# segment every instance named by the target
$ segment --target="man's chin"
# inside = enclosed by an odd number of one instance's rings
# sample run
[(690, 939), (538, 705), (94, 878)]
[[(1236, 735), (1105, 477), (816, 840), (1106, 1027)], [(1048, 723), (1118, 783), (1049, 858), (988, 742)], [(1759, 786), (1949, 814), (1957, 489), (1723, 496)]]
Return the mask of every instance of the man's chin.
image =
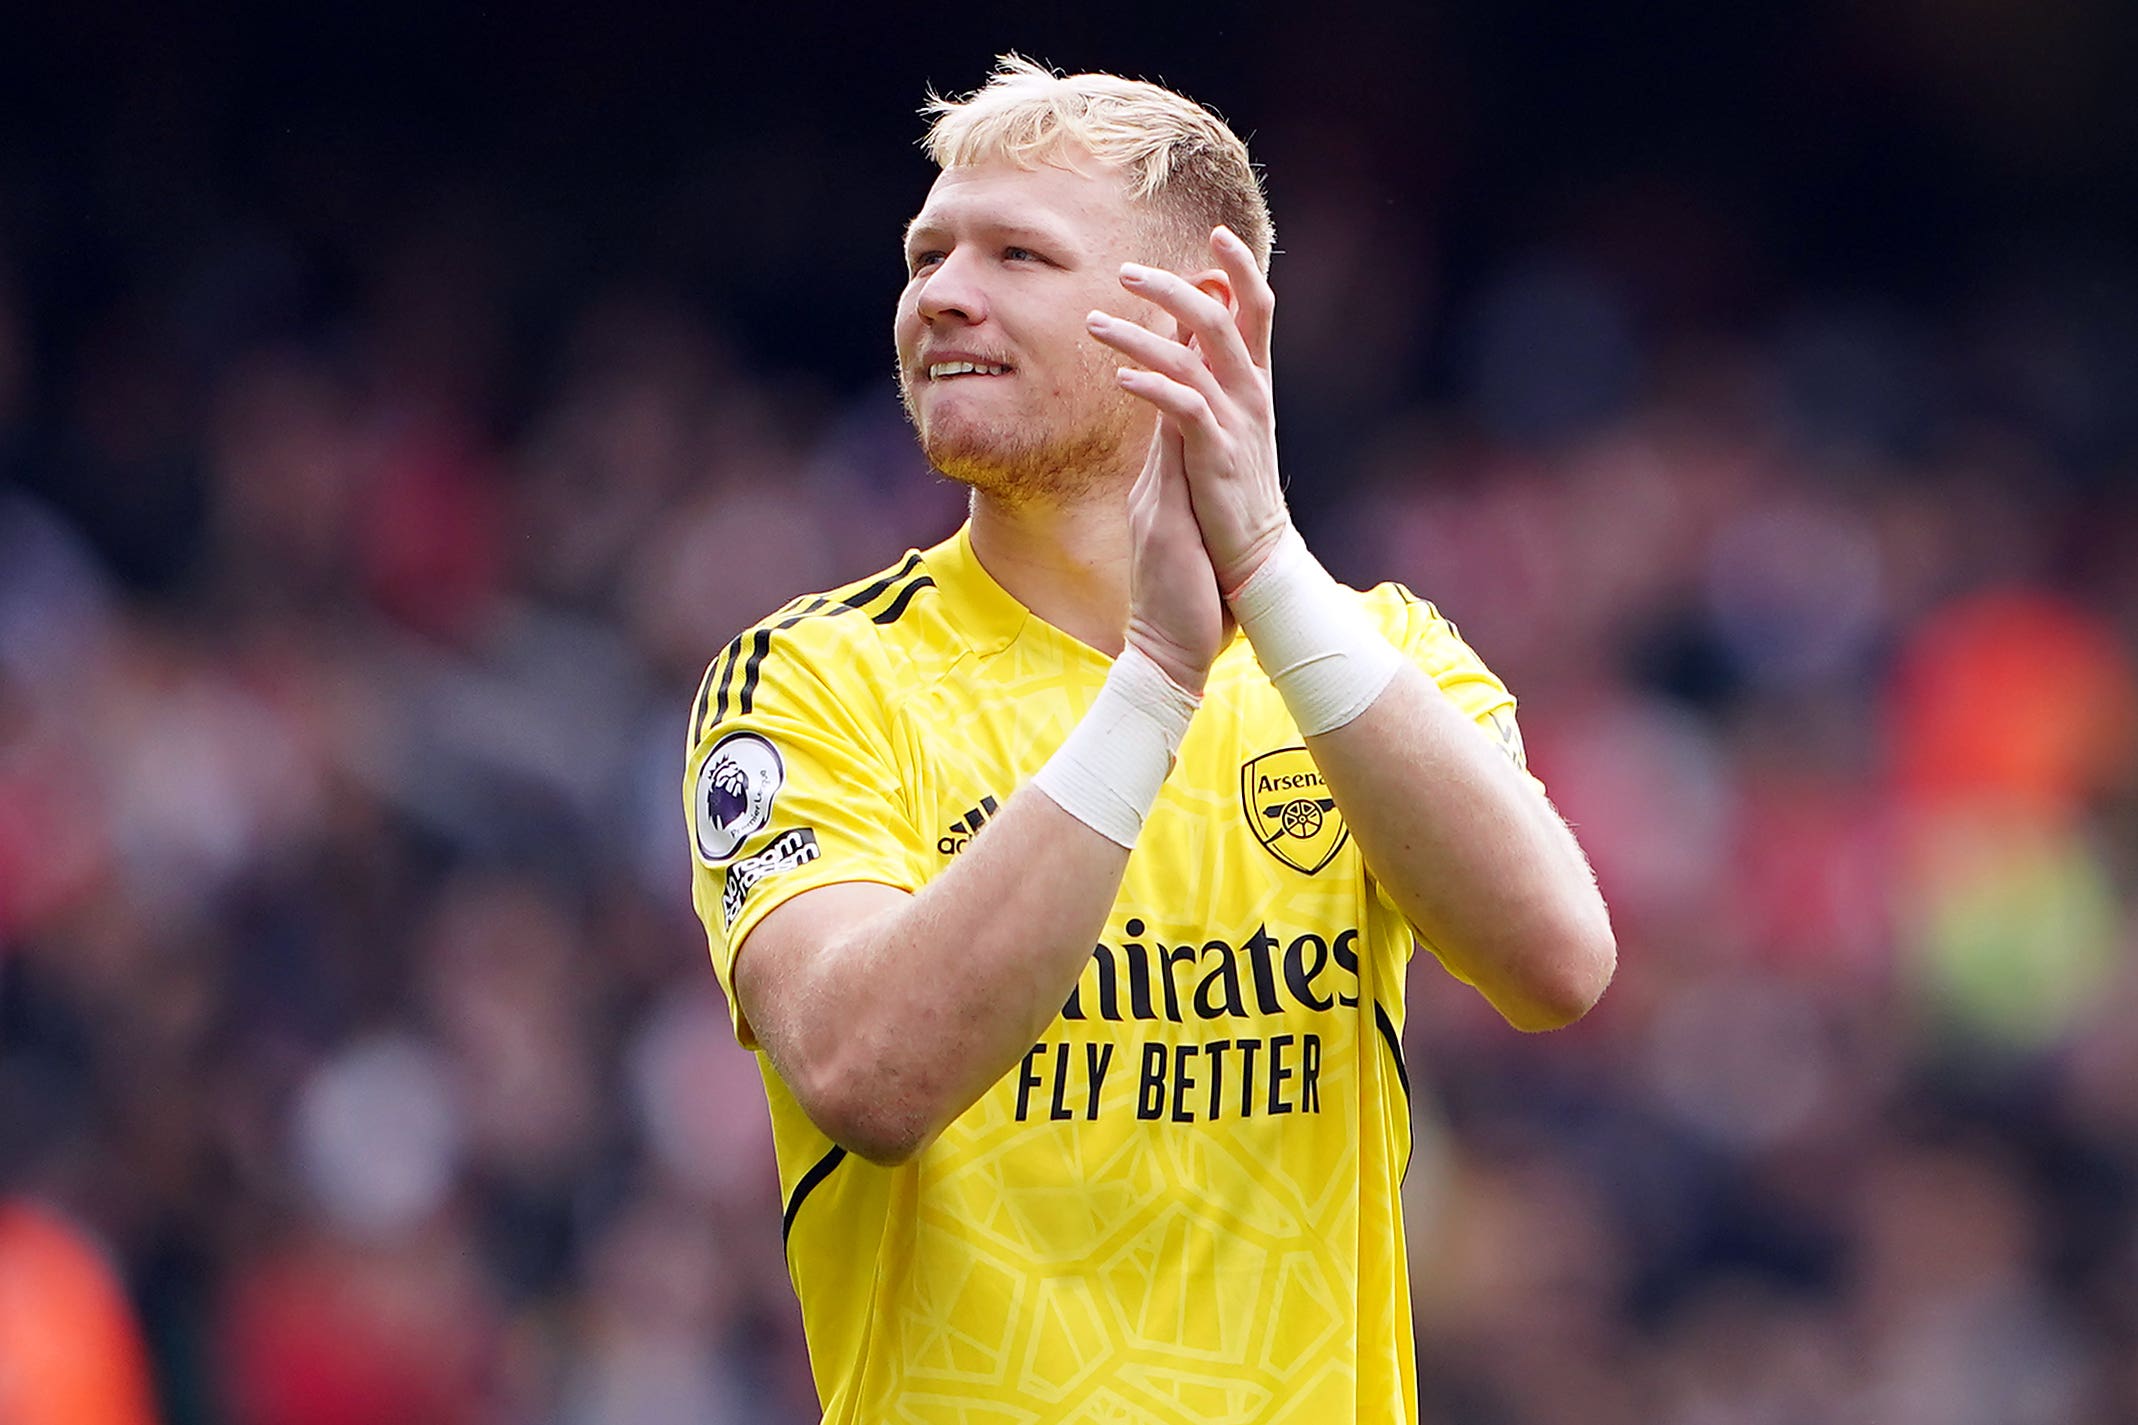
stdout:
[(1017, 453), (999, 447), (956, 440), (923, 440), (921, 450), (937, 474), (992, 496), (1008, 494), (1031, 483), (1031, 465)]
[(921, 431), (921, 447), (932, 468), (947, 478), (989, 493), (1018, 485), (1021, 473), (1032, 466), (1039, 452), (984, 433), (967, 430), (947, 431), (939, 428)]
[[(916, 422), (922, 449), (934, 470), (985, 495), (1016, 501), (1072, 499), (1113, 482), (1123, 473), (1123, 432), (1099, 429), (1064, 439), (1035, 439), (1036, 432), (1004, 430), (998, 426), (937, 421)], [(1126, 473), (1131, 476), (1141, 463), (1140, 450)]]

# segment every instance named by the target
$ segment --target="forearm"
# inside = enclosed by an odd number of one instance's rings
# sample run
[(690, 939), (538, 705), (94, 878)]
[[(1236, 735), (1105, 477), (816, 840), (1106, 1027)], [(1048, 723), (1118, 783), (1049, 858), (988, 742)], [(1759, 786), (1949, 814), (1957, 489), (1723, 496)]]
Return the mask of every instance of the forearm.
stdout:
[(1011, 1068), (1058, 1013), (1090, 958), (1120, 884), (1128, 852), (1067, 814), (1041, 791), (1029, 786), (1016, 793), (948, 869), (914, 896), (891, 898), (878, 913), (829, 940), (810, 978), (806, 1029), (781, 1070), (805, 1100), (824, 1105), (827, 1130), (869, 1156), (895, 1161), (920, 1148)]
[(1433, 681), (1396, 651), (1296, 538), (1291, 534), (1232, 598), (1234, 611), (1301, 731), (1370, 869), (1453, 971), (1476, 986), (1510, 1022), (1524, 1028), (1550, 1028), (1581, 1016), (1600, 994), (1616, 961), (1608, 920), (1584, 858), (1558, 816)]
[(868, 884), (832, 885), (799, 895), (764, 918), (735, 967), (741, 1002), (777, 1070), (815, 1122), (836, 1140), (880, 1162), (904, 1159), (977, 1100), (1029, 1048), (1070, 995), (1103, 928), (1143, 818), (1158, 795), (1197, 701), (1133, 649), (1119, 659), (1087, 714), (1029, 784), (1017, 792), (949, 868), (914, 896)]
[(1340, 728), (1308, 739), (1307, 745), (1372, 873), (1451, 971), (1481, 991), (1510, 1022), (1523, 1029), (1552, 1028), (1579, 1017), (1602, 995), (1616, 961), (1605, 904), (1574, 837), (1545, 799), (1423, 672), (1406, 664), (1365, 712)]

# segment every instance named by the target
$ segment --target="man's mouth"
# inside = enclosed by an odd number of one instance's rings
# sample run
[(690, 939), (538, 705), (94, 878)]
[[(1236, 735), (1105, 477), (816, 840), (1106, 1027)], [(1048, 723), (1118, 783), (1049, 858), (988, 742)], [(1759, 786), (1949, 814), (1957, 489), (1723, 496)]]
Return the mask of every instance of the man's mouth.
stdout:
[(930, 381), (952, 379), (969, 376), (998, 376), (1008, 374), (1014, 369), (1008, 365), (958, 360), (933, 363), (924, 368)]

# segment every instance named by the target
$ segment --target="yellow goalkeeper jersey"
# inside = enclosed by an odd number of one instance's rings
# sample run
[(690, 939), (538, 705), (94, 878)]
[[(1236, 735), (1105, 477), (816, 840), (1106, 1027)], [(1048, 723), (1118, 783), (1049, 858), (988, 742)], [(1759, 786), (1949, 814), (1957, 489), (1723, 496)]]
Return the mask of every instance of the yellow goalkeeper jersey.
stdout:
[[(1409, 1086), (1400, 1042), (1413, 931), (1372, 879), (1288, 713), (1242, 638), (1219, 657), (1177, 762), (1131, 856), (1102, 941), (1042, 1040), (912, 1162), (884, 1169), (845, 1151), (813, 1125), (760, 1052), (785, 1201), (782, 1229), (825, 1419), (835, 1425), (1026, 1425), (1097, 1421), (1205, 1425), (1415, 1421), (1414, 1356), (1399, 1189), (1410, 1150)], [(1077, 724), (1106, 677), (1110, 660), (1032, 615), (983, 570), (965, 531), (869, 580), (792, 603), (732, 642), (714, 662), (694, 705), (684, 787), (694, 856), (694, 900), (731, 1005), (735, 950), (771, 908), (815, 886), (863, 880), (915, 891), (954, 862)], [(1398, 585), (1358, 595), (1381, 629), (1520, 763), (1512, 698), (1445, 620)]]

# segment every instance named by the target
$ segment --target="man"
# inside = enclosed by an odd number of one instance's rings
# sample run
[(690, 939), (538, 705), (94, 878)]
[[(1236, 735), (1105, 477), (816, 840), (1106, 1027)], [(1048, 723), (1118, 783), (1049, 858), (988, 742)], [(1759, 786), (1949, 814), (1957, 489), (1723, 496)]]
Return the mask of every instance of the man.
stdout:
[(1270, 399), (1270, 220), (1244, 145), (1210, 112), (1162, 88), (1096, 74), (1063, 78), (1009, 56), (986, 87), (962, 102), (935, 101), (928, 149), (942, 171), (905, 236), (909, 274), (894, 326), (905, 402), (932, 465), (972, 488), (971, 519), (956, 536), (870, 580), (789, 604), (716, 658), (694, 706), (685, 792), (697, 865), (693, 888), (742, 1042), (759, 1050), (780, 1158), (787, 1250), (827, 1421), (1397, 1421), (1416, 1417), (1399, 1190), (1410, 1146), (1401, 1034), (1406, 961), (1421, 942), (1521, 1028), (1552, 1028), (1586, 1012), (1616, 959), (1606, 913), (1578, 846), (1523, 767), (1510, 696), (1432, 608), (1395, 585), (1356, 595), (1331, 581), (1294, 532), (1281, 493)]

